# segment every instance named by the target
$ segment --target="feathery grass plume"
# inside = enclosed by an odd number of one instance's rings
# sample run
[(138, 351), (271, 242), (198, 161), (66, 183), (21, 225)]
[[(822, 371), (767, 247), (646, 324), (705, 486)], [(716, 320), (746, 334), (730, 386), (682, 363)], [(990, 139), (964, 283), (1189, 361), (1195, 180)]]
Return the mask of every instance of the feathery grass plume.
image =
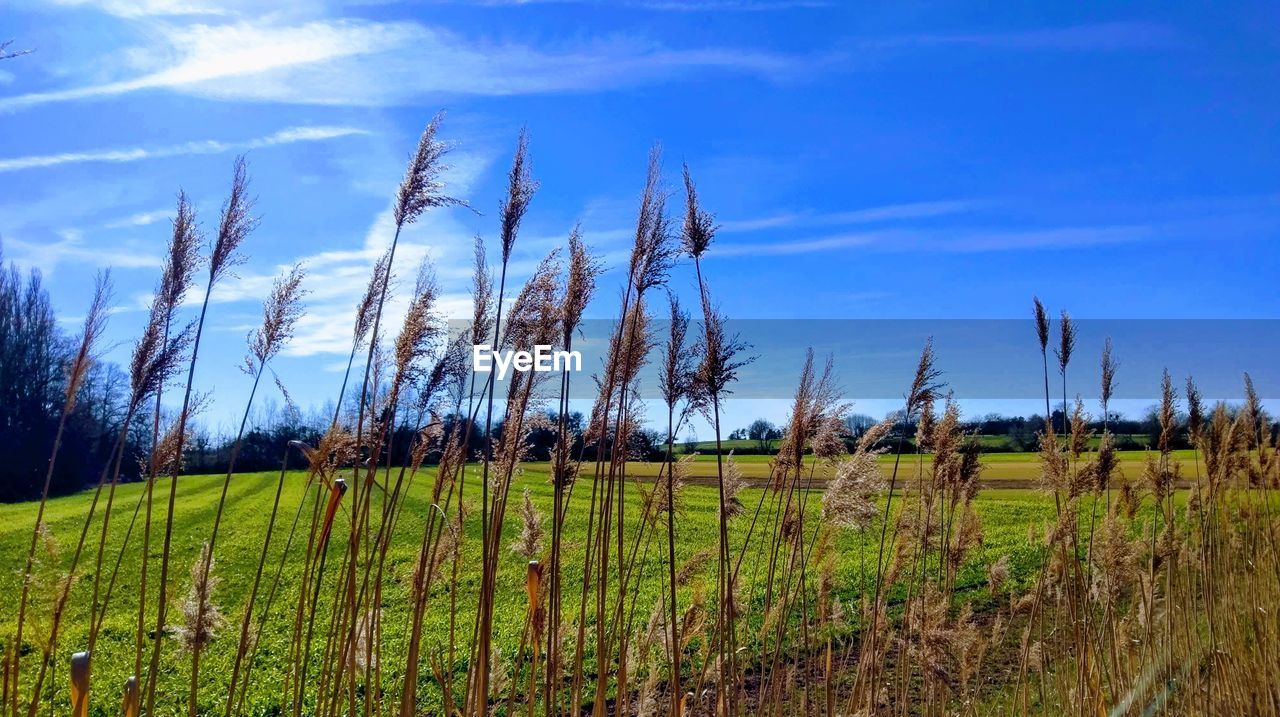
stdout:
[(184, 620), (183, 624), (173, 628), (184, 648), (191, 653), (201, 649), (213, 639), (216, 633), (225, 623), (225, 619), (211, 596), (221, 580), (212, 573), (215, 565), (206, 542), (202, 547), (201, 554), (193, 564), (191, 570), (191, 585), (181, 607)]
[(417, 149), (407, 167), (405, 176), (398, 190), (394, 211), (394, 218), (398, 229), (417, 220), (427, 209), (452, 206), (468, 207), (467, 201), (443, 195), (442, 191), (445, 186), (440, 176), (451, 167), (442, 161), (452, 147), (448, 144), (437, 139), (436, 135), (444, 115), (441, 111), (430, 120), (420, 137)]
[(937, 426), (937, 420), (933, 396), (928, 396), (922, 402), (919, 412), (916, 433), (916, 441), (918, 449), (925, 452), (930, 452), (934, 450), (934, 443)]
[(519, 135), (516, 149), (508, 176), (508, 194), (500, 203), (499, 209), (501, 221), (500, 226), (500, 242), (503, 265), (509, 261), (519, 227), (531, 201), (539, 186), (539, 182), (532, 178), (528, 157), (528, 134), (526, 129), (522, 128)]
[(368, 667), (373, 667), (377, 665), (379, 652), (373, 649), (373, 644), (376, 638), (374, 625), (381, 621), (380, 609), (365, 608), (361, 616), (355, 620), (354, 630), (355, 634), (352, 647), (344, 653), (347, 661), (347, 669), (353, 674), (358, 673)]
[(842, 415), (833, 411), (820, 420), (810, 441), (810, 446), (815, 458), (824, 461), (834, 463), (847, 453), (846, 439), (848, 431)]
[(1093, 584), (1089, 587), (1098, 601), (1113, 605), (1119, 604), (1125, 592), (1131, 588), (1137, 572), (1138, 558), (1142, 551), (1141, 538), (1131, 540), (1129, 526), (1122, 522), (1114, 508), (1105, 517), (1096, 538), (1097, 547), (1093, 552)]
[(1047, 352), (1050, 330), (1050, 322), (1045, 307), (1038, 297), (1033, 297), (1034, 311), (1033, 311), (1039, 345), (1042, 353)]
[(635, 239), (629, 261), (628, 269), (630, 282), (639, 296), (652, 287), (663, 284), (678, 255), (678, 248), (674, 245), (670, 227), (670, 221), (665, 212), (665, 196), (661, 180), (661, 148), (655, 144), (650, 153), (645, 185), (642, 192), (636, 227)]
[(704, 296), (703, 333), (694, 352), (702, 358), (694, 375), (697, 391), (707, 398), (709, 404), (719, 404), (729, 391), (728, 386), (737, 380), (738, 371), (755, 360), (755, 356), (743, 356), (744, 352), (750, 350), (750, 345), (740, 339), (737, 334), (729, 335), (726, 330), (727, 317), (711, 304), (709, 298)]
[[(218, 281), (229, 273), (232, 268), (244, 260), (239, 247), (257, 225), (257, 219), (251, 215), (254, 200), (248, 196), (248, 181), (245, 161), (242, 155), (235, 160), (231, 190), (222, 208), (217, 235), (210, 250), (208, 277), (199, 316), (195, 322), (182, 405), (178, 418), (178, 443), (184, 443), (186, 426), (200, 344), (211, 295)], [(156, 626), (146, 688), (146, 711), (152, 713), (158, 677), (160, 656), (163, 645), (161, 638), (167, 617), (168, 595), (167, 585), (170, 563), (178, 478), (177, 473), (171, 473), (159, 581), (160, 589), (157, 601)], [(192, 676), (188, 702), (188, 714), (194, 717), (196, 713), (199, 658), (201, 642), (194, 642)]]
[(160, 286), (152, 303), (161, 311), (171, 313), (182, 304), (194, 280), (194, 274), (199, 262), (199, 247), (203, 240), (194, 210), (184, 192), (180, 191), (172, 224), (172, 233), (168, 246)]
[(669, 319), (668, 324), (668, 337), (664, 350), (659, 380), (659, 385), (664, 401), (668, 407), (672, 408), (681, 402), (695, 398), (693, 390), (695, 385), (696, 357), (689, 349), (687, 338), (690, 315), (682, 309), (678, 299), (673, 293), (668, 292)]
[(1085, 412), (1083, 401), (1077, 396), (1071, 415), (1071, 432), (1069, 436), (1069, 447), (1073, 458), (1078, 458), (1088, 449), (1088, 439), (1092, 436), (1092, 432), (1087, 429), (1089, 417)]
[(523, 493), (523, 502), (520, 509), (521, 531), (519, 535), (510, 547), (512, 551), (528, 560), (536, 560), (541, 553), (544, 533), (542, 514), (533, 503), (530, 490), (526, 487)]
[(478, 346), (488, 343), (490, 327), (493, 322), (495, 309), (494, 304), (494, 275), (487, 265), (483, 240), (478, 234), (474, 240), (474, 253), (472, 286), (473, 316), (470, 328), (472, 344)]
[(1175, 436), (1177, 426), (1176, 403), (1176, 390), (1173, 386), (1169, 372), (1165, 369), (1162, 376), (1161, 385), (1161, 401), (1157, 413), (1157, 417), (1160, 433), (1157, 442), (1157, 446), (1161, 454), (1168, 454), (1172, 449), (1172, 442)]
[(594, 294), (598, 277), (603, 271), (603, 265), (599, 258), (592, 255), (582, 240), (579, 226), (575, 226), (568, 237), (569, 257), (563, 300), (561, 309), (562, 319), (561, 334), (567, 341), (578, 327), (586, 307)]
[(1186, 378), (1185, 393), (1188, 409), (1188, 419), (1187, 423), (1189, 435), (1193, 447), (1198, 448), (1202, 435), (1205, 420), (1203, 400), (1201, 394), (1192, 377)]
[(165, 318), (161, 316), (152, 316), (145, 327), (142, 337), (135, 343), (132, 355), (130, 372), (131, 386), (131, 402), (136, 410), (138, 404), (158, 391), (176, 375), (194, 338), (194, 327), (189, 324), (175, 331), (169, 330), (169, 338), (165, 340)]
[(244, 257), (238, 250), (241, 244), (256, 227), (259, 220), (251, 214), (256, 200), (248, 195), (248, 178), (245, 158), (242, 154), (235, 160), (231, 190), (227, 199), (222, 206), (220, 223), (215, 241), (211, 249), (209, 259), (210, 284), (217, 283), (229, 270), (245, 261)]
[(1267, 425), (1266, 415), (1254, 386), (1251, 376), (1245, 371), (1243, 378), (1245, 397), (1238, 419), (1246, 429), (1245, 439), (1248, 450), (1254, 450), (1262, 446), (1262, 434)]
[[(623, 318), (622, 325), (631, 327), (629, 331), (614, 332), (610, 339), (610, 346), (606, 361), (606, 376), (613, 376), (616, 386), (632, 385), (647, 362), (647, 356), (653, 345), (649, 337), (649, 326), (651, 319), (647, 309), (647, 302), (638, 297), (632, 304), (627, 315)], [(598, 412), (605, 409), (608, 405), (607, 397), (602, 395), (597, 398), (593, 413), (592, 424), (599, 423)], [(600, 392), (604, 393), (603, 385)]]
[(681, 237), (683, 250), (690, 256), (696, 259), (700, 258), (712, 241), (717, 230), (714, 215), (700, 208), (695, 187), (687, 162), (683, 167), (683, 178), (686, 191), (686, 210)]
[(1062, 405), (1063, 417), (1063, 434), (1068, 433), (1069, 411), (1067, 401), (1067, 370), (1075, 347), (1077, 330), (1067, 311), (1062, 310), (1060, 316), (1060, 323), (1059, 344), (1054, 350), (1060, 374), (1063, 380), (1063, 401)]
[(177, 423), (173, 421), (162, 435), (145, 459), (140, 458), (142, 470), (151, 475), (167, 475), (173, 472), (180, 471), (184, 465), (182, 452), (178, 444)]
[(420, 361), (432, 353), (444, 330), (435, 312), (439, 289), (430, 261), (424, 258), (419, 270), (412, 298), (394, 347), (395, 379), (391, 390), (394, 397), (406, 382), (415, 380), (421, 373)]
[(187, 326), (174, 333), (172, 325), (177, 311), (193, 284), (195, 270), (199, 260), (199, 246), (202, 240), (194, 211), (185, 194), (180, 192), (160, 283), (153, 297), (143, 335), (135, 344), (130, 367), (131, 387), (134, 400), (140, 401), (157, 392), (176, 372), (191, 338), (192, 327)]
[(1103, 416), (1104, 426), (1108, 418), (1107, 409), (1114, 392), (1114, 379), (1118, 364), (1114, 358), (1111, 337), (1106, 337), (1100, 363), (1101, 390), (1100, 397), (1103, 410)]
[(935, 400), (938, 391), (942, 385), (939, 380), (943, 372), (935, 367), (935, 357), (932, 337), (928, 337), (921, 353), (913, 379), (911, 388), (906, 397), (906, 412), (908, 420), (915, 411), (926, 403)]
[(987, 567), (987, 584), (989, 593), (994, 596), (1003, 592), (1010, 578), (1010, 558), (1007, 554), (1001, 556), (998, 560)]
[(824, 521), (856, 530), (862, 530), (869, 526), (874, 519), (878, 510), (875, 499), (884, 486), (884, 479), (877, 460), (884, 450), (870, 450), (870, 444), (860, 444), (857, 450), (837, 464), (836, 475), (827, 486), (822, 496), (822, 517)]
[(1044, 306), (1038, 297), (1033, 297), (1034, 308), (1033, 313), (1038, 343), (1042, 358), (1045, 405), (1045, 412), (1044, 419), (1047, 429), (1052, 422), (1052, 412), (1050, 404), (1049, 372), (1047, 359), (1050, 328), (1050, 323)]
[(1119, 467), (1115, 446), (1114, 436), (1109, 432), (1104, 432), (1100, 441), (1095, 460), (1091, 465), (1090, 469), (1094, 484), (1093, 490), (1100, 494), (1108, 491), (1113, 481), (1115, 474)]
[[(307, 292), (300, 287), (306, 274), (301, 264), (295, 264), (287, 274), (276, 279), (268, 298), (264, 304), (262, 324), (251, 335), (248, 342), (250, 359), (245, 359), (251, 375), (275, 357), (292, 336), (297, 322), (303, 314), (302, 299)], [(251, 359), (257, 359), (256, 369)]]
[(746, 480), (734, 459), (733, 451), (731, 450), (725, 462), (723, 481), (723, 490), (726, 518), (733, 518), (743, 513), (745, 508), (739, 494), (747, 485)]
[(96, 359), (95, 351), (98, 347), (98, 342), (106, 327), (110, 307), (113, 297), (110, 270), (98, 273), (95, 279), (94, 289), (88, 310), (82, 323), (80, 338), (66, 372), (67, 381), (64, 391), (64, 411), (69, 411), (75, 406), (80, 390), (89, 371)]
[[(561, 323), (559, 299), (561, 265), (558, 246), (543, 258), (508, 310), (504, 331), (500, 345), (519, 350), (530, 350), (537, 345), (550, 345), (556, 343)], [(536, 377), (546, 377), (546, 373), (532, 374)]]
[[(416, 385), (416, 409), (422, 415), (433, 412), (442, 397), (442, 392), (447, 393), (464, 384), (469, 371), (468, 361), (471, 345), (466, 334), (458, 333), (449, 341), (429, 372), (422, 373)], [(442, 340), (449, 331), (446, 326), (441, 326), (439, 330)]]
[(356, 308), (356, 320), (353, 332), (353, 351), (364, 343), (373, 324), (375, 310), (379, 300), (392, 276), (390, 269), (390, 250), (386, 250), (376, 261), (369, 281), (366, 290)]
[[(50, 487), (68, 418), (74, 409), (86, 376), (96, 359), (99, 340), (105, 329), (112, 294), (109, 271), (97, 274), (93, 295), (83, 323), (79, 341), (67, 370), (63, 404), (45, 475), (30, 544), (22, 573), (22, 586), (12, 652), (0, 649), (0, 658), (13, 667), (4, 670), (5, 687), (11, 671), (16, 693), (23, 627), (29, 595), (29, 584), (35, 564), (37, 544), (42, 540), (41, 531), (47, 532), (44, 517)], [(0, 709), (9, 704), (6, 700), (0, 703)]]
[(670, 462), (670, 470), (665, 471), (660, 484), (655, 487), (652, 493), (652, 519), (669, 512), (678, 513), (681, 509), (681, 497), (689, 479), (690, 468), (696, 459), (698, 453), (690, 453)]
[[(69, 590), (75, 579), (73, 575), (64, 572), (61, 567), (61, 545), (46, 523), (42, 521), (35, 528), (36, 548), (32, 555), (31, 564), (24, 581), (35, 606), (50, 606), (48, 612), (36, 610), (29, 616), (33, 634), (32, 638), (42, 650), (49, 649), (52, 638), (53, 626), (57, 618), (53, 608), (62, 592)], [(17, 679), (16, 673), (9, 678)]]
[(794, 397), (791, 415), (774, 463), (774, 488), (780, 488), (789, 473), (798, 470), (805, 448), (828, 417), (843, 414), (847, 407), (837, 401), (841, 389), (835, 384), (833, 359), (828, 356), (820, 375), (815, 372), (812, 348), (806, 350), (806, 355)]

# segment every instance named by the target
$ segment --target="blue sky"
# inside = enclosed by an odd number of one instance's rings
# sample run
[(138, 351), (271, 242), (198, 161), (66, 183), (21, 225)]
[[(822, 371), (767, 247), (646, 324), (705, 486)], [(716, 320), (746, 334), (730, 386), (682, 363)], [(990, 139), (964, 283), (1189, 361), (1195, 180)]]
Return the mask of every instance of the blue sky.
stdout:
[[(302, 403), (318, 403), (336, 392), (354, 304), (374, 258), (389, 239), (389, 202), (417, 133), (437, 109), (448, 109), (443, 135), (456, 143), (450, 187), (481, 211), (435, 211), (406, 235), (401, 275), (425, 254), (435, 259), (450, 311), (464, 314), (471, 235), (495, 235), (497, 203), (517, 131), (528, 126), (535, 174), (542, 183), (517, 247), (517, 277), (581, 220), (586, 239), (615, 267), (623, 255), (650, 144), (661, 141), (673, 190), (681, 160), (691, 164), (706, 204), (724, 225), (706, 266), (725, 312), (741, 318), (1025, 318), (1031, 295), (1090, 318), (1280, 318), (1274, 279), (1280, 266), (1280, 93), (1280, 8), (1273, 3), (1030, 4), (993, 11), (949, 3), (699, 2), (281, 2), (194, 0), (8, 0), (0, 35), (36, 52), (0, 63), (0, 230), (6, 259), (42, 270), (61, 315), (75, 321), (96, 271), (113, 266), (120, 308), (111, 322), (112, 358), (123, 359), (144, 317), (176, 192), (183, 187), (212, 225), (237, 152), (246, 151), (263, 221), (247, 248), (252, 260), (216, 296), (199, 387), (215, 392), (207, 421), (225, 424), (243, 401), (248, 382), (235, 368), (272, 277), (295, 259), (308, 264), (309, 314), (278, 368)], [(593, 316), (612, 316), (620, 276), (606, 274)], [(741, 406), (734, 414), (783, 416), (780, 404)], [(692, 273), (681, 265), (672, 286), (689, 297)]]

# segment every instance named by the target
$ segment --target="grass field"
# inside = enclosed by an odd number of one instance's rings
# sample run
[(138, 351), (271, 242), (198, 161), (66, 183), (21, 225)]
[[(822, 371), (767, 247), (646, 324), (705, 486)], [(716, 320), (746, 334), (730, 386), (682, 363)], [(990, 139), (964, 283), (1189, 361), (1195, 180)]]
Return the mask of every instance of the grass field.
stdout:
[[(1039, 454), (1027, 452), (983, 453), (981, 460), (983, 464), (982, 479), (987, 487), (1032, 488), (1039, 482)], [(762, 483), (769, 475), (772, 456), (760, 455), (735, 456), (735, 461), (744, 475), (755, 484)], [(1138, 479), (1147, 456), (1147, 451), (1117, 451), (1119, 478)], [(712, 482), (716, 474), (716, 456), (699, 454), (689, 468), (690, 479)], [(661, 462), (634, 462), (629, 464), (628, 473), (637, 476), (655, 477), (661, 468)], [(1173, 456), (1182, 464), (1182, 476), (1189, 478), (1195, 475), (1193, 450), (1174, 451)], [(881, 455), (878, 461), (888, 476), (895, 459), (893, 455)], [(831, 469), (823, 464), (814, 467), (815, 478), (831, 477)], [(903, 455), (902, 462), (908, 465), (917, 458), (913, 455)]]
[[(222, 693), (235, 648), (237, 627), (261, 548), (278, 474), (241, 474), (233, 479), (214, 573), (221, 581), (213, 596), (229, 622), (205, 653), (201, 695), (207, 701)], [(1039, 549), (1027, 542), (1028, 525), (1044, 523), (1053, 513), (1052, 500), (1034, 490), (994, 489), (982, 491), (976, 505), (984, 523), (984, 544), (961, 576), (959, 588), (982, 598), (986, 563), (1010, 554), (1015, 580), (1025, 581), (1039, 558)], [(383, 670), (387, 685), (395, 685), (403, 667), (404, 635), (409, 616), (408, 592), (414, 559), (429, 506), (426, 498), (430, 476), (421, 473), (413, 486), (389, 556), (383, 604), (384, 634)], [(94, 661), (94, 710), (113, 710), (125, 677), (131, 673), (139, 575), (138, 535), (135, 531), (123, 563)], [(278, 705), (303, 547), (295, 541), (261, 645), (248, 702), (249, 714), (271, 714)], [(209, 531), (220, 477), (191, 476), (180, 478), (174, 537), (175, 572), (174, 597), (180, 599), (188, 587), (187, 573)], [(508, 521), (497, 593), (495, 646), (509, 658), (518, 648), (525, 619), (523, 559), (505, 548), (515, 538), (519, 524)], [(716, 543), (715, 490), (691, 484), (684, 499), (676, 558), (681, 563)], [(16, 595), (23, 553), (30, 535), (34, 504), (0, 505), (0, 595)], [(568, 585), (580, 580), (591, 481), (579, 481), (567, 516), (565, 566)], [(81, 527), (92, 494), (79, 494), (50, 501), (47, 522), (66, 562)], [(636, 630), (642, 628), (659, 596), (662, 546), (659, 539), (639, 547), (643, 574), (634, 597)], [(863, 582), (861, 571), (867, 545), (874, 551), (875, 536), (845, 532), (838, 545), (837, 585), (850, 594)], [(66, 633), (60, 641), (60, 664), (85, 641), (91, 574), (83, 574), (70, 602)], [(143, 486), (131, 484), (117, 490), (107, 555), (109, 565), (119, 552)], [(288, 474), (269, 565), (278, 566), (291, 520), (303, 497), (304, 474)], [(449, 597), (438, 583), (426, 616), (427, 654), (444, 648), (448, 636)], [(158, 693), (185, 696), (190, 661), (179, 654), (176, 641), (168, 641)], [(467, 643), (480, 576), (464, 572), (459, 579), (459, 643)], [(526, 464), (514, 490), (528, 487), (535, 503), (547, 514), (551, 499), (545, 464)], [(731, 543), (741, 549), (761, 491), (750, 488), (742, 494), (747, 513), (733, 521)], [(992, 460), (991, 470), (1029, 478), (1036, 470), (1030, 456)], [(478, 517), (470, 521), (462, 566), (476, 566), (479, 538)], [(751, 456), (737, 459), (743, 473), (760, 479), (767, 474), (767, 457)], [(701, 456), (690, 473), (705, 478), (714, 473), (714, 457)], [(714, 556), (688, 591), (714, 584)], [(633, 463), (628, 470), (633, 476), (653, 475), (660, 464)], [(639, 515), (638, 483), (630, 484), (626, 495), (634, 517)], [(758, 569), (756, 551), (747, 551), (742, 569), (745, 576)], [(760, 619), (762, 595), (750, 598), (747, 619)], [(329, 553), (339, 555), (345, 529), (340, 519)], [(566, 591), (566, 613), (577, 616), (577, 590)], [(330, 601), (321, 596), (319, 625), (326, 625)], [(466, 502), (475, 501), (478, 481), (469, 476)], [(65, 710), (66, 689), (59, 689), (57, 712)], [(221, 704), (201, 703), (201, 713), (221, 708)], [(326, 594), (332, 595), (332, 569), (326, 575)], [(48, 611), (48, 604), (35, 603), (38, 618)], [(53, 676), (61, 686), (66, 674)], [(808, 505), (818, 511), (816, 496)], [(323, 638), (312, 647), (319, 652)], [(160, 552), (153, 542), (153, 558)]]

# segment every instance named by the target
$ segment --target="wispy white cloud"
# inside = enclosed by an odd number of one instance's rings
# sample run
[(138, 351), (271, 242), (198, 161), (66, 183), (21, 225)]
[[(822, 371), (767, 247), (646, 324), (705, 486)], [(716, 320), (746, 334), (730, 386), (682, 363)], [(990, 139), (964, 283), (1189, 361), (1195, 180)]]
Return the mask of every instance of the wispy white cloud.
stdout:
[(978, 207), (983, 203), (969, 200), (919, 202), (887, 205), (840, 212), (817, 212), (805, 211), (785, 212), (760, 217), (736, 220), (727, 220), (721, 223), (720, 230), (727, 233), (756, 231), (799, 226), (829, 226), (867, 224), (900, 220), (917, 219), (962, 214)]
[(155, 268), (161, 265), (160, 259), (151, 252), (137, 250), (133, 247), (117, 243), (87, 242), (82, 232), (75, 230), (63, 230), (57, 233), (60, 238), (53, 242), (28, 241), (21, 238), (5, 237), (4, 244), (7, 256), (22, 265), (37, 268), (46, 274), (53, 274), (61, 263), (68, 262), (103, 268), (136, 269)]
[(1066, 27), (993, 32), (924, 33), (869, 40), (862, 43), (864, 47), (889, 48), (963, 46), (994, 49), (1021, 50), (1095, 51), (1165, 49), (1182, 46), (1186, 42), (1175, 29), (1167, 25), (1147, 22), (1107, 22)]
[(890, 252), (917, 252), (968, 253), (1073, 248), (1148, 241), (1161, 235), (1153, 225), (1125, 225), (1036, 229), (1013, 229), (979, 230), (962, 228), (942, 230), (921, 230), (899, 229), (856, 233), (846, 233), (807, 239), (760, 242), (723, 243), (716, 247), (715, 255), (730, 257), (740, 256), (755, 257), (808, 254), (856, 249)]
[(313, 142), (366, 134), (365, 130), (349, 127), (312, 126), (288, 128), (260, 138), (234, 142), (207, 140), (153, 148), (105, 149), (0, 159), (0, 173), (77, 163), (94, 162), (121, 163), (186, 155), (215, 154), (233, 151), (243, 151), (301, 142)]
[[(646, 10), (680, 12), (686, 13), (701, 12), (752, 12), (829, 7), (834, 3), (822, 0), (618, 0), (615, 5)], [(592, 5), (603, 4), (598, 0), (456, 0), (456, 3), (482, 7), (502, 7), (562, 4), (587, 4)], [(447, 4), (449, 0), (442, 0)]]
[(173, 212), (170, 208), (136, 213), (132, 215), (104, 223), (103, 227), (107, 229), (122, 229), (146, 226), (172, 218)]
[(71, 7), (90, 7), (106, 13), (122, 17), (168, 16), (181, 15), (221, 15), (226, 13), (227, 9), (224, 4), (216, 2), (203, 2), (187, 0), (53, 0), (53, 4)]
[[(285, 353), (291, 356), (346, 356), (350, 350), (354, 310), (367, 285), (374, 262), (386, 251), (395, 233), (393, 214), (389, 206), (374, 216), (361, 242), (352, 248), (317, 251), (299, 258), (306, 270), (307, 308)], [(442, 293), (438, 308), (447, 317), (465, 316), (471, 311), (467, 294), (470, 276), (472, 233), (461, 220), (463, 210), (434, 210), (402, 229), (397, 246), (394, 270), (400, 281), (389, 295), (382, 322), (384, 336), (395, 336), (409, 305), (407, 293), (420, 263), (429, 257), (435, 269)], [(216, 289), (212, 299), (217, 304), (256, 303), (265, 299), (275, 278), (284, 267), (275, 266), (256, 271), (246, 267)], [(493, 158), (483, 154), (460, 152), (449, 156), (450, 169), (444, 177), (449, 192), (458, 196), (469, 196), (472, 187), (489, 168)], [(389, 197), (396, 186), (398, 168), (386, 168), (385, 185)], [(519, 281), (530, 269), (523, 260), (513, 263), (512, 280)], [(138, 296), (134, 308), (146, 308), (150, 296)], [(241, 328), (242, 321), (223, 327), (228, 330)]]
[(802, 58), (736, 48), (675, 49), (642, 40), (615, 37), (550, 48), (536, 48), (526, 44), (469, 40), (449, 31), (413, 22), (377, 22), (341, 18), (286, 25), (267, 21), (180, 25), (151, 20), (156, 46), (132, 48), (120, 54), (143, 59), (150, 70), (115, 81), (0, 98), (0, 110), (12, 111), (51, 103), (116, 96), (146, 90), (165, 90), (214, 99), (308, 104), (380, 106), (413, 103), (435, 92), (468, 95), (515, 95), (611, 88), (701, 71), (730, 71), (774, 78), (797, 77), (818, 58)]

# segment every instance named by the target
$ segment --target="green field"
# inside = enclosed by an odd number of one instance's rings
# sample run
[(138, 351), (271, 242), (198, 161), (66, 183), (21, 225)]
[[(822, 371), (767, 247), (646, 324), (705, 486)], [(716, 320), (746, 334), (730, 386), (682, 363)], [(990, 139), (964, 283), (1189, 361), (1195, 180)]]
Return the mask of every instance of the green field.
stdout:
[[(201, 712), (219, 709), (235, 648), (237, 626), (260, 552), (276, 484), (277, 474), (242, 474), (233, 478), (214, 570), (221, 581), (214, 598), (229, 622), (203, 655)], [(994, 488), (983, 491), (975, 503), (984, 523), (984, 543), (961, 575), (959, 588), (980, 600), (984, 598), (984, 565), (1003, 555), (1011, 555), (1015, 581), (1025, 584), (1039, 557), (1039, 549), (1027, 541), (1028, 526), (1045, 522), (1053, 513), (1052, 500), (1035, 490)], [(431, 474), (424, 470), (410, 491), (389, 558), (383, 605), (384, 637), (383, 671), (385, 684), (398, 690), (409, 615), (408, 592), (413, 563), (429, 507), (426, 497)], [(112, 714), (118, 705), (120, 686), (131, 671), (140, 564), (136, 530), (124, 559), (94, 662), (94, 709)], [(249, 714), (267, 714), (280, 704), (281, 685), (303, 546), (296, 542), (284, 568), (282, 588), (262, 637), (249, 698)], [(179, 602), (188, 587), (190, 567), (208, 536), (221, 478), (209, 476), (179, 478), (170, 591)], [(505, 548), (518, 532), (513, 509), (507, 522), (497, 596), (495, 645), (508, 658), (517, 650), (525, 618), (524, 559)], [(22, 559), (31, 534), (35, 503), (0, 506), (0, 595), (17, 596)], [(691, 484), (684, 497), (678, 523), (677, 560), (681, 562), (716, 543), (715, 490)], [(566, 532), (566, 586), (580, 584), (591, 480), (579, 480), (568, 509)], [(479, 576), (467, 567), (477, 565), (479, 546), (479, 511), (472, 509), (465, 542), (458, 596), (460, 643), (468, 642)], [(46, 521), (61, 547), (60, 560), (68, 561), (92, 496), (88, 493), (50, 500)], [(57, 684), (64, 685), (66, 657), (83, 647), (92, 574), (82, 569), (59, 648)], [(643, 626), (662, 589), (658, 573), (665, 547), (658, 537), (639, 547), (642, 572), (635, 597), (636, 629)], [(839, 540), (836, 586), (847, 597), (858, 593), (867, 546), (874, 546), (878, 528), (864, 538), (846, 531)], [(190, 665), (174, 640), (167, 640), (159, 688), (168, 708), (178, 712), (185, 698)], [(142, 489), (135, 483), (117, 490), (106, 561), (110, 566), (118, 554)], [(290, 523), (303, 498), (304, 474), (288, 475), (269, 566), (279, 565)], [(427, 612), (425, 645), (428, 653), (446, 645), (449, 618), (447, 586), (437, 581)], [(1000, 454), (988, 457), (988, 476), (1030, 481), (1036, 470), (1033, 455)], [(527, 486), (545, 515), (552, 496), (544, 464), (526, 464), (517, 478), (512, 500)], [(749, 489), (742, 494), (747, 514), (734, 520), (731, 541), (740, 550), (762, 490)], [(744, 455), (737, 463), (747, 476), (762, 479), (768, 475), (768, 457)], [(715, 473), (715, 456), (700, 456), (691, 473), (707, 482)], [(325, 625), (335, 569), (329, 569), (317, 625)], [(759, 551), (748, 550), (742, 566), (743, 582), (750, 586)], [(332, 566), (345, 538), (345, 515), (339, 519), (330, 552)], [(565, 588), (567, 625), (577, 616), (577, 589)], [(626, 497), (633, 516), (638, 516), (640, 481), (628, 484)], [(654, 476), (660, 464), (632, 463), (629, 475)], [(478, 481), (472, 476), (466, 485), (466, 504), (476, 508)], [(914, 480), (916, 457), (904, 457), (903, 479)], [(152, 580), (158, 570), (160, 540), (152, 539)], [(714, 559), (704, 567), (701, 582), (714, 584)], [(762, 596), (751, 597), (747, 609), (760, 617)], [(33, 603), (37, 618), (47, 618), (48, 604), (38, 600)], [(2, 612), (6, 633), (13, 620), (11, 600)], [(91, 571), (97, 526), (85, 562)], [(37, 626), (27, 649), (36, 649), (41, 630)], [(1125, 469), (1135, 466), (1139, 456), (1125, 456)], [(167, 495), (168, 483), (160, 483), (156, 495)], [(154, 611), (154, 582), (147, 600)], [(312, 648), (318, 652), (324, 643), (321, 637)], [(31, 679), (29, 666), (24, 673), (24, 683)], [(808, 505), (818, 510), (816, 495)]]
[[(1038, 454), (1026, 452), (983, 453), (981, 460), (983, 467), (981, 478), (988, 487), (1033, 488), (1037, 486), (1040, 471)], [(744, 455), (733, 458), (744, 476), (760, 484), (770, 475), (770, 464), (774, 457), (765, 455)], [(1147, 455), (1147, 451), (1117, 451), (1116, 455), (1119, 462), (1118, 477), (1134, 481), (1140, 477)], [(716, 455), (698, 454), (689, 468), (690, 478), (697, 482), (708, 482), (716, 476)], [(651, 477), (656, 476), (662, 464), (658, 462), (634, 462), (629, 464), (628, 474)], [(1180, 461), (1183, 478), (1195, 477), (1194, 455), (1191, 450), (1173, 452), (1174, 458)], [(905, 454), (900, 458), (906, 474), (915, 475), (914, 467), (919, 455)], [(815, 478), (831, 477), (832, 468), (821, 463), (812, 467)], [(887, 478), (895, 461), (895, 456), (887, 454), (878, 458)]]

